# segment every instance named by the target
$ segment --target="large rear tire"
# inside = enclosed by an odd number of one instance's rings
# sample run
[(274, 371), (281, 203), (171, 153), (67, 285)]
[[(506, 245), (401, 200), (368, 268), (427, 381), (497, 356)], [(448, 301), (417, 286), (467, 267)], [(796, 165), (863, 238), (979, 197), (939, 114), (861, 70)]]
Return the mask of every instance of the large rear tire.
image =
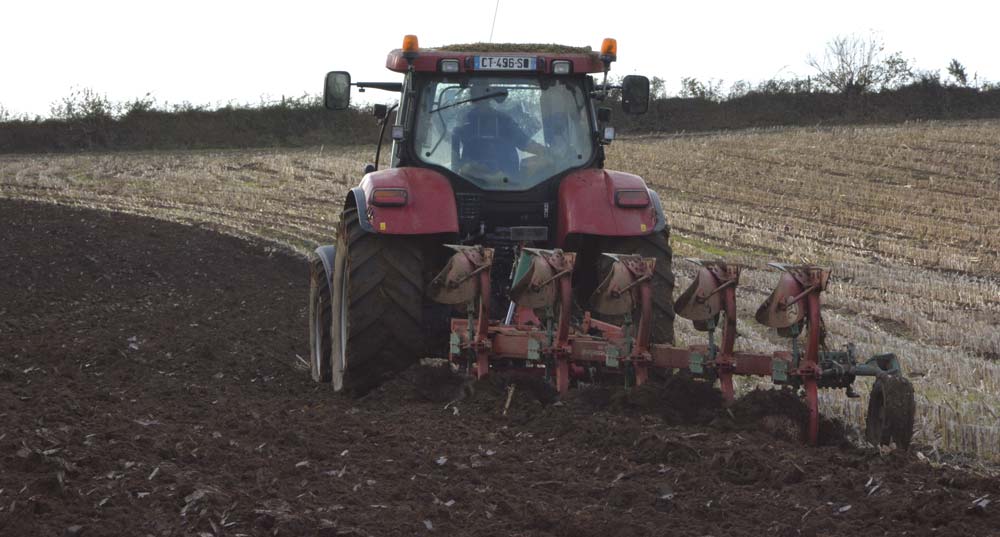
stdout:
[[(652, 281), (653, 295), (653, 320), (651, 336), (651, 343), (675, 344), (674, 326), (673, 293), (675, 282), (672, 266), (672, 249), (669, 243), (669, 228), (646, 236), (624, 237), (602, 237), (599, 242), (596, 260), (596, 270), (599, 275), (606, 274), (613, 261), (600, 253), (638, 254), (644, 257), (651, 257), (656, 259), (655, 273)], [(621, 322), (621, 319), (603, 319), (608, 322)], [(637, 320), (639, 315), (635, 314), (633, 318)]]
[(386, 379), (419, 361), (426, 347), (425, 337), (421, 327), (424, 301), (424, 241), (408, 236), (381, 235), (367, 232), (361, 228), (356, 208), (348, 208), (342, 213), (332, 280), (332, 344), (331, 377), (334, 389), (356, 397), (366, 394)]

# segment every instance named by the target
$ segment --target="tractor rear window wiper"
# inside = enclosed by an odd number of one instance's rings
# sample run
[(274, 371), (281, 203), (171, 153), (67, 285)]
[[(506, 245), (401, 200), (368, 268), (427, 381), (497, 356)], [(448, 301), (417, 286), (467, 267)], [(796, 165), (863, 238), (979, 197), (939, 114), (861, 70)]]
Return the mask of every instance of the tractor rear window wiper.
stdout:
[(429, 113), (434, 113), (463, 104), (469, 103), (495, 97), (505, 97), (508, 95), (508, 91), (504, 89), (499, 91), (478, 96), (458, 101), (430, 110)]

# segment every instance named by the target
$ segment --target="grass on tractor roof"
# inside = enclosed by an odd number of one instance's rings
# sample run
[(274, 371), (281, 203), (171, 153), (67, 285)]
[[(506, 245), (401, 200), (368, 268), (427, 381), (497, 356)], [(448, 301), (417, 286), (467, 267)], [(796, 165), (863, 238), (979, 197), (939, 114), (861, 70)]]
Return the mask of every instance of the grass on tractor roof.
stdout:
[(595, 53), (590, 47), (576, 47), (558, 44), (516, 43), (480, 43), (446, 45), (432, 48), (431, 50), (458, 52), (503, 52), (507, 53), (516, 52), (549, 53), (576, 53), (580, 54)]

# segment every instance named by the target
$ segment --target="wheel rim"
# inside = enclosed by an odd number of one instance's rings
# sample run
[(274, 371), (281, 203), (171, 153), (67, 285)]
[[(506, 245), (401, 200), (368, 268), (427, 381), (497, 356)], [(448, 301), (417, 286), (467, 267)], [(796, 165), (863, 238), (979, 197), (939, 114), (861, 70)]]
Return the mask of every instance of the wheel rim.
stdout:
[(322, 316), (319, 312), (322, 302), (320, 299), (320, 292), (315, 293), (313, 308), (314, 313), (313, 318), (313, 329), (314, 335), (313, 339), (312, 357), (314, 376), (317, 376), (322, 370), (322, 347), (323, 343), (322, 332), (323, 328), (322, 323)]
[(340, 354), (339, 352), (341, 371), (346, 368), (346, 354), (348, 330), (347, 324), (349, 296), (348, 295), (348, 273), (346, 267), (340, 283), (341, 287), (341, 300), (339, 316), (340, 334)]
[(346, 266), (338, 282), (332, 282), (332, 286), (336, 286), (339, 293), (334, 293), (334, 297), (338, 297), (340, 301), (339, 307), (331, 303), (332, 314), (336, 316), (333, 325), (338, 328), (339, 341), (332, 350), (331, 363), (331, 380), (335, 391), (340, 391), (343, 387), (344, 372), (346, 365), (346, 354), (348, 331), (347, 325), (348, 309), (348, 281)]
[(887, 440), (886, 435), (886, 423), (884, 393), (883, 391), (882, 397), (879, 398), (879, 403), (875, 412), (875, 435), (880, 445), (885, 444)]
[(866, 427), (866, 433), (869, 442), (876, 446), (879, 446), (887, 444), (885, 421), (885, 391), (883, 385), (873, 386), (872, 396), (870, 396)]

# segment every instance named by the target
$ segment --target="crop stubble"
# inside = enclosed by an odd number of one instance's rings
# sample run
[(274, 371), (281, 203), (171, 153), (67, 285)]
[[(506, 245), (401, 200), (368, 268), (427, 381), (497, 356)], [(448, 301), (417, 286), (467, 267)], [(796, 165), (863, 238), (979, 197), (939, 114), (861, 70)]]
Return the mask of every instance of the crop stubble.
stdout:
[[(682, 256), (723, 257), (750, 265), (741, 285), (739, 328), (742, 348), (771, 351), (786, 344), (752, 321), (753, 310), (768, 294), (778, 275), (764, 266), (767, 261), (812, 262), (833, 266), (835, 279), (825, 299), (832, 347), (854, 341), (861, 353), (898, 352), (914, 380), (918, 399), (917, 442), (945, 452), (963, 452), (994, 460), (1000, 458), (1000, 157), (1000, 121), (978, 121), (857, 128), (781, 129), (692, 136), (640, 137), (618, 141), (609, 148), (609, 167), (641, 174), (659, 191), (673, 231), (680, 290), (694, 274)], [(371, 147), (0, 156), (0, 196), (114, 210), (205, 226), (238, 236), (261, 237), (301, 253), (332, 240), (338, 216), (338, 201), (357, 180)], [(861, 382), (862, 399), (846, 399), (841, 392), (823, 394), (823, 410), (860, 427), (869, 384)], [(702, 336), (681, 320), (677, 330), (684, 344), (700, 342)], [(757, 383), (744, 381), (740, 387), (745, 391)]]

